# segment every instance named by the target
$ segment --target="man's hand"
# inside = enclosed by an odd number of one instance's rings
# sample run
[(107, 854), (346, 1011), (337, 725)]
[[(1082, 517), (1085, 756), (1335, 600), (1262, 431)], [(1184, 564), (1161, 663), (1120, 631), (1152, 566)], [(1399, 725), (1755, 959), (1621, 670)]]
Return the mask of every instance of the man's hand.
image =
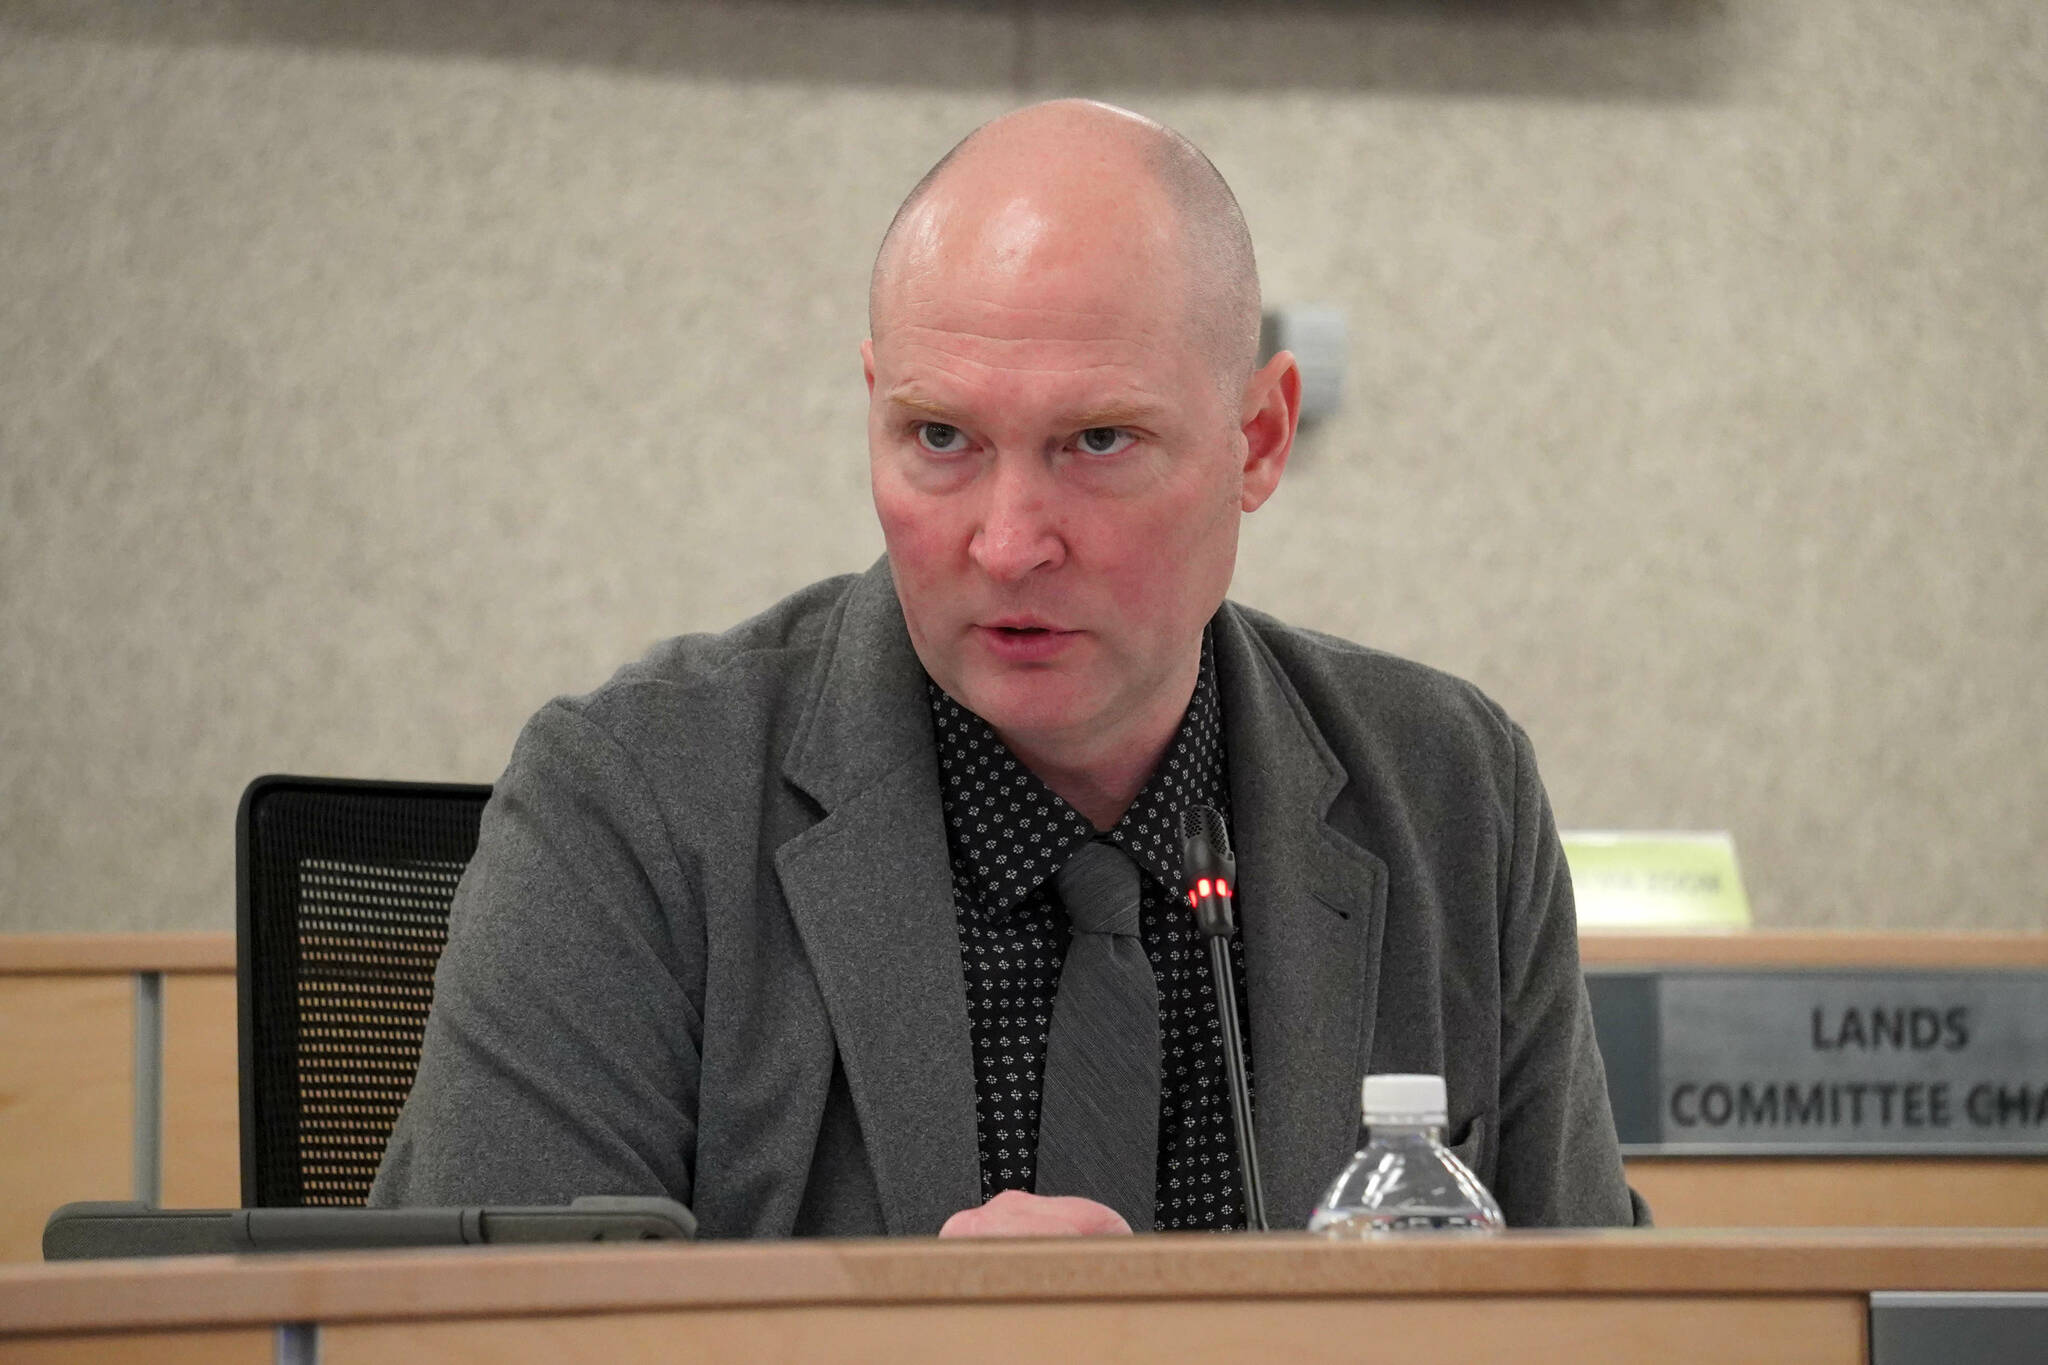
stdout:
[(1082, 1236), (1132, 1233), (1129, 1224), (1114, 1209), (1086, 1198), (1066, 1196), (1049, 1197), (1013, 1190), (1002, 1192), (978, 1208), (963, 1210), (951, 1216), (939, 1232), (940, 1237)]

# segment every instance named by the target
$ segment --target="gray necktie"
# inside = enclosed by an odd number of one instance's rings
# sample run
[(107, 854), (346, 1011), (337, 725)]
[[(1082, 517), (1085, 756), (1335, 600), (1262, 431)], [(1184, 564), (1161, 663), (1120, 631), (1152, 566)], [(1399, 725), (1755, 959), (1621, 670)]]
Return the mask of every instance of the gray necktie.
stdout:
[(1091, 840), (1057, 872), (1054, 885), (1073, 926), (1049, 1026), (1037, 1154), (1036, 1192), (1042, 1195), (1082, 1195), (1112, 1207), (1138, 1232), (1153, 1229), (1155, 1213), (1160, 1066), (1159, 1014), (1156, 981), (1139, 935), (1140, 873), (1129, 857), (1110, 843)]

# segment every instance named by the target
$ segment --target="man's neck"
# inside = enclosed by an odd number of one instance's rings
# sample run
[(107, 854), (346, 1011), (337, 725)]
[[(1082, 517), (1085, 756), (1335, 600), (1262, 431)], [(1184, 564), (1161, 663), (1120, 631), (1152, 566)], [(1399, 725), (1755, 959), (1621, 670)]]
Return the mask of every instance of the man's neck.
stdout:
[(1199, 682), (1199, 654), (1184, 691), (1176, 687), (1167, 695), (1177, 697), (1141, 723), (1105, 737), (1029, 736), (996, 732), (1012, 753), (1052, 791), (1076, 809), (1100, 831), (1112, 830), (1140, 793), (1179, 730)]
[(1118, 823), (1154, 771), (1172, 736), (1172, 730), (1147, 749), (1115, 761), (1066, 766), (1038, 755), (1008, 739), (1004, 741), (1021, 762), (1051, 790), (1081, 813), (1099, 831), (1109, 831)]

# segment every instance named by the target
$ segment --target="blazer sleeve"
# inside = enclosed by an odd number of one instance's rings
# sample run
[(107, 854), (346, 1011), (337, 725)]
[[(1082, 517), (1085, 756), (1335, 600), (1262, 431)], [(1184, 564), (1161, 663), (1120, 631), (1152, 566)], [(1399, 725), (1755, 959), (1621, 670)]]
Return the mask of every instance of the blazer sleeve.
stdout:
[(691, 1203), (700, 1068), (703, 929), (675, 843), (644, 774), (612, 737), (572, 703), (557, 701), (529, 722), (484, 813), (477, 850), (457, 889), (417, 1075), (369, 1198), (373, 1206), (555, 1203), (588, 1194), (664, 1195)]
[(1526, 734), (1511, 722), (1513, 746), (1512, 802), (1513, 833), (1504, 886), (1500, 939), (1502, 996), (1501, 1140), (1494, 1192), (1511, 1226), (1648, 1225), (1650, 1212), (1625, 1183), (1605, 1077), (1580, 964), (1572, 886), (1550, 808)]

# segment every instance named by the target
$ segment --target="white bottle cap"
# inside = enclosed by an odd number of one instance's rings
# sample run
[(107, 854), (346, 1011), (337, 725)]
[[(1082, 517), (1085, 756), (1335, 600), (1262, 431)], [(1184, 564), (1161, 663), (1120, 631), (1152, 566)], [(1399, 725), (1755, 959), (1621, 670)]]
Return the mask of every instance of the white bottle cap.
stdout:
[(1367, 1125), (1393, 1123), (1442, 1126), (1447, 1120), (1446, 1086), (1442, 1076), (1416, 1074), (1375, 1074), (1364, 1077), (1362, 1089), (1364, 1120)]

